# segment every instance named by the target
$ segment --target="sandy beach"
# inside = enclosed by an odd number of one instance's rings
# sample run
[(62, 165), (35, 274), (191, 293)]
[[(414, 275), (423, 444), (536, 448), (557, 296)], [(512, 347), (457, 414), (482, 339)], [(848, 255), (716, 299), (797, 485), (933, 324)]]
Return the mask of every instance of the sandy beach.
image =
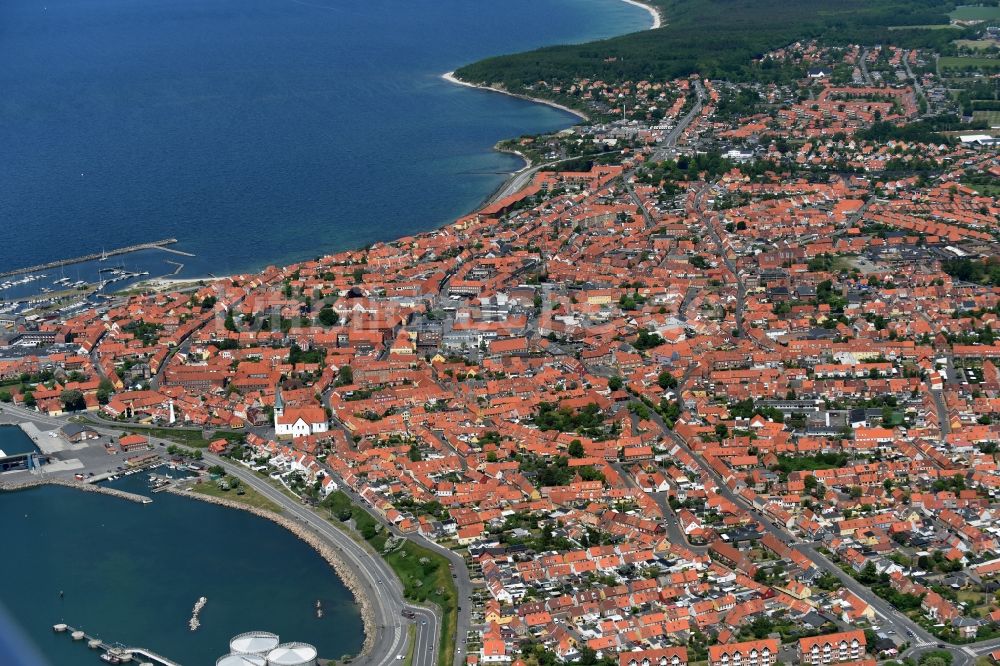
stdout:
[(662, 23), (662, 18), (659, 9), (651, 5), (640, 2), (637, 0), (622, 0), (629, 4), (643, 8), (649, 13), (650, 13), (653, 19), (653, 23), (649, 29), (656, 29), (661, 27)]
[(451, 83), (472, 88), (491, 91), (549, 106), (558, 109), (576, 116), (584, 121), (589, 121), (589, 117), (581, 112), (551, 101), (511, 92), (504, 89), (490, 86), (478, 85), (463, 81), (454, 76), (454, 70), (441, 75), (443, 79)]

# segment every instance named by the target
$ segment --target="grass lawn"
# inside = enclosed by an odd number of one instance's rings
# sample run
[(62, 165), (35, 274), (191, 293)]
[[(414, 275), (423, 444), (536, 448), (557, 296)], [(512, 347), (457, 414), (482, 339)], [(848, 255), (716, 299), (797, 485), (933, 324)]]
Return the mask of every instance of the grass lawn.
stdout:
[(956, 7), (949, 15), (953, 20), (985, 20), (1000, 19), (1000, 8), (993, 6), (988, 7), (984, 6), (965, 5)]
[(1000, 197), (1000, 181), (996, 181), (996, 184), (985, 185), (969, 183), (962, 183), (964, 184), (985, 196)]
[(992, 40), (971, 40), (961, 39), (955, 41), (956, 46), (979, 50), (984, 50), (989, 48), (992, 46), (997, 44), (997, 42)]
[[(439, 659), (441, 666), (451, 665), (456, 645), (458, 597), (448, 559), (437, 553), (407, 540), (401, 548), (383, 556), (403, 584), (404, 594), (408, 600), (420, 603), (430, 602), (436, 604), (442, 611), (442, 630), (439, 643)], [(323, 505), (337, 519), (345, 519), (353, 521), (356, 530), (377, 552), (381, 553), (388, 537), (377, 521), (362, 508), (354, 504), (344, 493), (337, 491), (324, 500)]]
[(240, 495), (235, 489), (225, 491), (220, 489), (215, 482), (211, 481), (197, 483), (192, 487), (192, 491), (198, 493), (210, 496), (229, 499), (250, 506), (271, 511), (277, 513), (281, 513), (281, 508), (277, 505), (253, 489), (247, 486), (243, 486), (244, 494)]
[(983, 601), (985, 594), (971, 590), (960, 590), (956, 592), (956, 596), (959, 601), (977, 605)]
[(939, 60), (939, 65), (942, 70), (963, 70), (969, 68), (978, 69), (984, 71), (993, 71), (1000, 70), (1000, 59), (981, 57), (943, 56)]
[(996, 110), (977, 110), (973, 112), (973, 117), (975, 121), (983, 120), (991, 127), (1000, 126), (1000, 111)]
[(222, 438), (231, 441), (243, 440), (244, 434), (238, 433), (219, 432), (214, 435), (212, 440), (207, 440), (202, 437), (202, 430), (185, 430), (170, 428), (144, 428), (131, 431), (135, 434), (146, 435), (172, 441), (194, 448), (206, 448), (211, 441)]
[(408, 628), (408, 645), (407, 652), (403, 661), (403, 666), (412, 666), (413, 662), (415, 647), (415, 639), (416, 627), (414, 624), (410, 624)]

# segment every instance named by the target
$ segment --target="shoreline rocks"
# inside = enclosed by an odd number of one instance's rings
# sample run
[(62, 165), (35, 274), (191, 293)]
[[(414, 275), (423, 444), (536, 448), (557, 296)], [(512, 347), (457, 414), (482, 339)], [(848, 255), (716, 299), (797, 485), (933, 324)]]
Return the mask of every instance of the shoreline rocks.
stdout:
[(343, 560), (337, 552), (312, 532), (301, 525), (285, 516), (263, 509), (232, 500), (180, 489), (170, 485), (165, 491), (177, 495), (217, 505), (248, 512), (258, 517), (269, 520), (283, 527), (313, 548), (331, 567), (352, 595), (360, 610), (364, 631), (365, 639), (360, 653), (355, 656), (355, 660), (367, 654), (374, 646), (376, 638), (376, 623), (372, 606), (369, 599), (364, 592), (364, 587), (353, 568)]

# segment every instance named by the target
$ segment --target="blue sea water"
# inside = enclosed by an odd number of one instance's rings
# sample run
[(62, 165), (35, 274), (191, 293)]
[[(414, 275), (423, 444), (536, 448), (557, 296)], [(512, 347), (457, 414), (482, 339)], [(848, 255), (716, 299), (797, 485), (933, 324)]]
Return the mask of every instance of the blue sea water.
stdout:
[[(167, 237), (181, 239), (176, 248), (197, 254), (193, 259), (155, 251), (115, 260), (160, 275), (175, 270), (166, 259), (184, 263), (180, 276), (223, 274), (301, 259), (433, 228), (471, 210), (521, 164), (517, 158), (490, 151), (501, 138), (570, 126), (573, 116), (544, 106), (449, 84), (439, 75), (482, 57), (540, 46), (600, 38), (648, 28), (651, 17), (640, 8), (613, 0), (6, 0), (0, 9), (0, 270)], [(66, 277), (93, 279), (94, 266), (65, 268)]]
[(0, 449), (6, 456), (33, 452), (38, 450), (34, 443), (19, 427), (7, 425), (0, 425)]
[[(115, 258), (107, 264), (164, 275), (183, 263), (180, 276), (218, 275), (301, 259), (434, 228), (470, 210), (521, 165), (519, 159), (490, 150), (502, 138), (570, 126), (573, 116), (544, 106), (449, 84), (439, 74), (481, 57), (551, 44), (595, 39), (647, 28), (651, 19), (642, 9), (613, 0), (3, 0), (0, 11), (0, 271), (172, 236), (192, 258), (152, 250)], [(0, 639), (10, 640), (23, 631), (52, 664), (96, 663), (95, 655), (48, 628), (60, 619), (78, 624), (100, 636), (161, 650), (186, 664), (212, 663), (230, 634), (257, 627), (318, 645), (322, 656), (337, 657), (360, 646), (360, 620), (347, 592), (319, 556), (284, 530), (250, 515), (163, 494), (146, 506), (58, 487), (0, 495), (5, 534), (0, 544)], [(96, 280), (97, 262), (48, 271), (49, 278)], [(190, 606), (202, 594), (210, 598), (197, 633), (185, 628)], [(317, 595), (324, 599), (324, 621), (310, 614)]]
[[(315, 645), (323, 659), (358, 653), (364, 638), (360, 615), (352, 596), (326, 562), (313, 549), (280, 526), (250, 514), (165, 493), (154, 494), (151, 505), (55, 486), (49, 486), (0, 495), (0, 513), (3, 517), (3, 539), (0, 543), (0, 567), (5, 581), (0, 587), (0, 664), (15, 666), (80, 665), (102, 663), (88, 647), (52, 630), (53, 623), (64, 622), (109, 642), (144, 647), (187, 666), (211, 664), (227, 651), (230, 637), (248, 630), (270, 630), (286, 641), (303, 641)], [(114, 487), (149, 496), (144, 473), (115, 481)], [(194, 603), (203, 595), (208, 600), (200, 615), (201, 628), (192, 632), (188, 625)], [(324, 617), (316, 618), (315, 601), (322, 602)], [(13, 644), (20, 643), (23, 649), (15, 652)]]

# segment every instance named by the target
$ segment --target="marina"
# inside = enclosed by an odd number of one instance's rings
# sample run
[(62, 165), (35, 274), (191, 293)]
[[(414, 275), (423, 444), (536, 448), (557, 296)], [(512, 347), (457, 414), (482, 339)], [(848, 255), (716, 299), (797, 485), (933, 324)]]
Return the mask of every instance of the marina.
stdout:
[(108, 257), (126, 254), (143, 250), (154, 249), (161, 249), (185, 256), (195, 256), (175, 249), (168, 249), (167, 246), (178, 243), (177, 238), (167, 238), (161, 240), (136, 244), (110, 250), (103, 250), (99, 253), (94, 253), (66, 259), (61, 259), (33, 266), (0, 272), (0, 278), (37, 272), (95, 260), (105, 261)]

